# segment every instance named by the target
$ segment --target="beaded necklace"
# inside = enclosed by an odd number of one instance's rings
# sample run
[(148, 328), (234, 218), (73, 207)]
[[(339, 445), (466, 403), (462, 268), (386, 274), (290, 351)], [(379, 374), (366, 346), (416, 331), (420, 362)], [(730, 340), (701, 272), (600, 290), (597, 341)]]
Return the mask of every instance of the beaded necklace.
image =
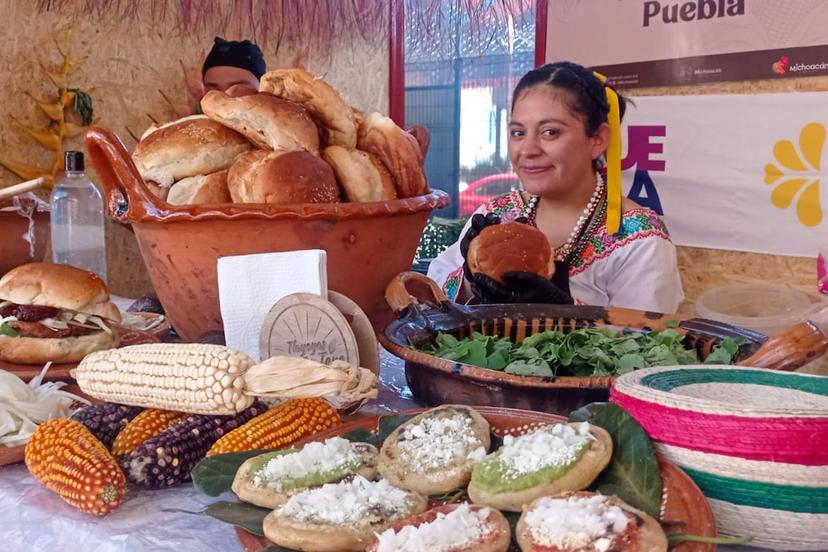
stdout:
[[(600, 174), (596, 172), (596, 188), (590, 200), (573, 228), (567, 241), (555, 250), (555, 259), (571, 261), (579, 256), (586, 244), (584, 240), (579, 241), (580, 237), (591, 235), (597, 224), (602, 218), (606, 211), (606, 198), (604, 182)], [(535, 225), (537, 206), (539, 202), (539, 196), (531, 195), (525, 205), (523, 214), (531, 225)], [(591, 221), (590, 228), (585, 230), (585, 226)], [(580, 246), (575, 250), (576, 244)], [(601, 212), (596, 214), (596, 209)]]

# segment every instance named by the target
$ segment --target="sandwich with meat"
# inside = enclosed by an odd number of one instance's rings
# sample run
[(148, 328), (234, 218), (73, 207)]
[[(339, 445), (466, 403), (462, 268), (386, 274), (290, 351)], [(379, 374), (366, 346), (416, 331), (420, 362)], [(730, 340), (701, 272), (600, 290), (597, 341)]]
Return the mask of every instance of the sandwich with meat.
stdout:
[(66, 265), (47, 263), (33, 263), (17, 267), (0, 278), (0, 360), (20, 364), (63, 363), (80, 361), (87, 353), (119, 346), (119, 335), (112, 327), (121, 321), (120, 311), (111, 300), (105, 283), (93, 273)]

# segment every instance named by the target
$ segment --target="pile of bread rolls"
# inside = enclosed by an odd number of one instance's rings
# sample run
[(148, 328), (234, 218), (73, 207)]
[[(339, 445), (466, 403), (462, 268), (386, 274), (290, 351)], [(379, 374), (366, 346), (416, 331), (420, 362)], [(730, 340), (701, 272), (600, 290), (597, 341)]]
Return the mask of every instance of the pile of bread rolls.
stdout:
[(421, 126), (407, 132), (379, 113), (365, 114), (351, 107), (340, 94), (322, 79), (302, 69), (271, 70), (262, 77), (258, 94), (246, 88), (232, 87), (225, 92), (209, 91), (200, 102), (204, 114), (187, 117), (146, 130), (132, 156), (138, 171), (156, 195), (173, 205), (197, 204), (250, 203), (288, 204), (386, 201), (423, 195), (429, 191), (423, 168), (429, 133)]

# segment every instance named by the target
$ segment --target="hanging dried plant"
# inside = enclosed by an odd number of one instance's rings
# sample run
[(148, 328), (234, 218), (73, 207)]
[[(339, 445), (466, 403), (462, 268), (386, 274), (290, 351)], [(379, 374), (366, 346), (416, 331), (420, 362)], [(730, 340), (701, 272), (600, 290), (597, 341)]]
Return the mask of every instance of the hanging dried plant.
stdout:
[(42, 12), (59, 12), (70, 16), (108, 18), (119, 20), (138, 21), (145, 25), (166, 26), (171, 31), (182, 35), (195, 33), (236, 34), (252, 40), (264, 47), (277, 49), (282, 43), (290, 43), (293, 48), (307, 51), (311, 49), (324, 55), (330, 53), (336, 38), (355, 29), (366, 41), (375, 41), (379, 37), (385, 37), (387, 30), (388, 4), (387, 0), (182, 0), (38, 0), (37, 7)]
[[(37, 0), (38, 9), (43, 12), (56, 12), (83, 17), (107, 17), (155, 26), (166, 25), (174, 32), (182, 34), (194, 32), (224, 34), (233, 33), (255, 41), (262, 46), (278, 50), (280, 45), (289, 43), (293, 49), (314, 52), (325, 57), (331, 53), (335, 38), (356, 31), (369, 43), (386, 38), (391, 0), (79, 0)], [(483, 51), (492, 40), (502, 40), (510, 27), (534, 13), (535, 0), (397, 0), (405, 2), (407, 34), (429, 41), (431, 48), (452, 50), (459, 29), (477, 51)]]

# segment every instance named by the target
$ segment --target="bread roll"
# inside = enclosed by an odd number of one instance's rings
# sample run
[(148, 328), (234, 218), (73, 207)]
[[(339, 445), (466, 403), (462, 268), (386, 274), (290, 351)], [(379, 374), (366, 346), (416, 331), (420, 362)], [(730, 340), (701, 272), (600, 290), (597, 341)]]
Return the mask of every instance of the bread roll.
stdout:
[(430, 143), (430, 133), (426, 127), (422, 125), (416, 124), (407, 129), (407, 132), (413, 136), (419, 145), (423, 164), (428, 151)]
[(148, 127), (142, 134), (139, 141), (142, 141), (155, 131), (174, 125), (182, 123), (186, 121), (202, 119), (208, 119), (207, 115), (200, 114), (188, 116), (175, 120), (160, 124), (153, 124)]
[(248, 203), (298, 204), (307, 203), (331, 203), (340, 202), (340, 193), (333, 171), (330, 166), (318, 157), (306, 151), (282, 151), (266, 152), (258, 150), (242, 155), (230, 169), (228, 175), (228, 186), (233, 202)]
[(47, 362), (58, 363), (71, 363), (78, 362), (90, 353), (117, 347), (120, 343), (119, 334), (97, 331), (86, 335), (57, 338), (24, 337), (6, 338), (0, 339), (0, 359), (14, 364), (33, 365), (41, 365)]
[(252, 147), (250, 143), (245, 137), (231, 129), (206, 117), (189, 117), (161, 127), (145, 136), (138, 144), (132, 158), (139, 172), (146, 181), (154, 182), (163, 187), (169, 187), (175, 181), (183, 178), (220, 171), (228, 168), (238, 155), (247, 151)]
[(503, 274), (507, 272), (530, 272), (548, 279), (554, 275), (555, 266), (551, 248), (545, 235), (533, 226), (517, 222), (509, 222), (485, 227), (471, 242), (467, 255), (467, 262), (472, 273), (482, 273), (503, 284)]
[(303, 69), (293, 68), (270, 71), (261, 77), (259, 90), (300, 104), (315, 116), (328, 130), (328, 140), (326, 145), (338, 145), (351, 149), (356, 148), (357, 138), (357, 127), (352, 109), (339, 93), (322, 79)]
[(323, 158), (333, 169), (348, 202), (362, 202), (385, 201), (396, 199), (397, 196), (392, 177), (384, 165), (372, 154), (359, 150), (349, 150), (340, 146), (330, 146), (323, 151)]
[(423, 167), (423, 159), (418, 142), (413, 136), (399, 127), (389, 118), (377, 113), (371, 113), (364, 118), (359, 128), (358, 141), (358, 148), (373, 154), (379, 158), (392, 175), (399, 199), (422, 195), (429, 192)]
[[(0, 279), (0, 302), (8, 301), (27, 308), (48, 307), (60, 309), (59, 315), (46, 314), (45, 318), (11, 321), (10, 325), (21, 334), (15, 337), (5, 336), (0, 337), (0, 360), (21, 364), (32, 364), (77, 362), (90, 352), (116, 347), (120, 344), (120, 336), (110, 328), (110, 322), (121, 322), (120, 310), (112, 303), (105, 283), (93, 273), (67, 265), (47, 263), (30, 263), (11, 270)], [(83, 335), (67, 335), (63, 337), (51, 337), (61, 334), (44, 325), (46, 319), (54, 316), (62, 317), (65, 311), (70, 311), (69, 318), (79, 313), (101, 317), (108, 329), (93, 330), (85, 326)]]
[(121, 321), (120, 309), (111, 301), (107, 286), (95, 273), (73, 267), (69, 265), (38, 262), (19, 266), (5, 274), (0, 280), (0, 301), (8, 301), (20, 305), (33, 305), (60, 308), (102, 317), (117, 322)]
[(245, 84), (237, 84), (230, 87), (224, 91), (226, 95), (232, 98), (258, 94), (258, 90), (249, 86)]
[(232, 201), (227, 184), (227, 170), (205, 175), (200, 175), (180, 180), (171, 187), (167, 196), (167, 202), (174, 205), (209, 204), (229, 203)]
[(209, 91), (201, 101), (202, 108), (207, 116), (241, 133), (260, 148), (271, 150), (307, 150), (315, 154), (319, 154), (319, 136), (317, 127), (306, 111), (298, 104), (281, 99), (269, 94), (258, 93), (233, 98), (220, 91)]

